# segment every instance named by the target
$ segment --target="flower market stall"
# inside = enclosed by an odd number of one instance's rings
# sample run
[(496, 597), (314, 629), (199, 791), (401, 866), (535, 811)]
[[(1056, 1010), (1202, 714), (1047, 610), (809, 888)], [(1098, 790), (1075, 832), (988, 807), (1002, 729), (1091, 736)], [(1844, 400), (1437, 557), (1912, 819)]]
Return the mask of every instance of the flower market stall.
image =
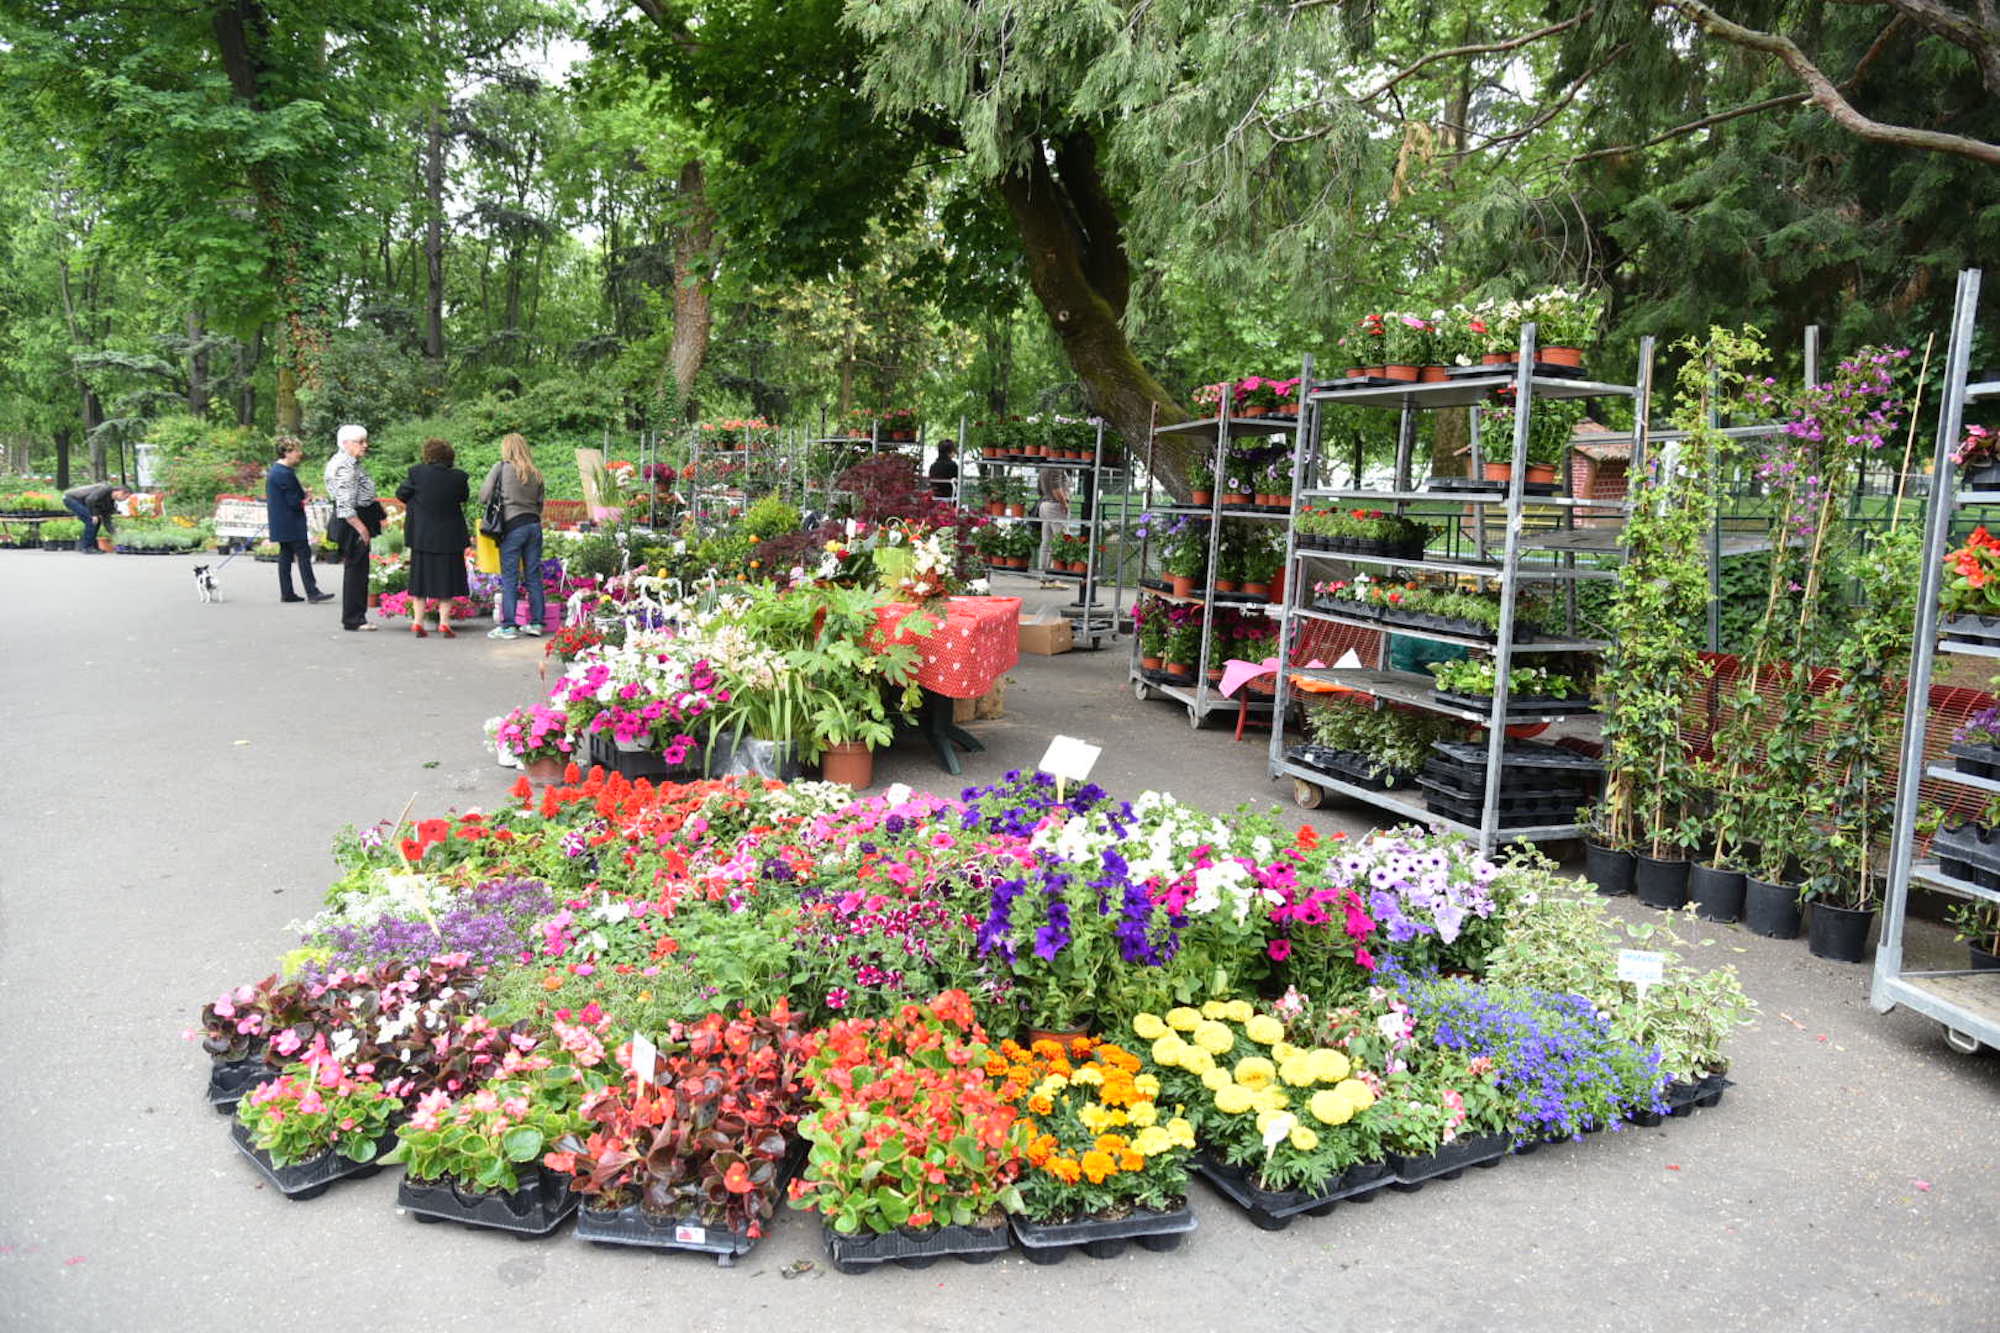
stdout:
[[(522, 776), (505, 808), (387, 821), (337, 838), (338, 876), (278, 972), (219, 995), (202, 1013), (214, 1105), (230, 1114), (237, 1148), (281, 1193), (302, 1200), (375, 1168), (402, 1167), (398, 1204), (418, 1219), (552, 1236), (573, 1216), (581, 1239), (737, 1259), (792, 1210), (817, 1215), (837, 1268), (987, 1259), (1017, 1244), (1036, 1262), (1178, 1247), (1213, 1201), (1189, 1182), (1197, 1174), (1259, 1226), (1276, 1228), (1387, 1189), (1412, 1189), (1579, 1136), (1715, 1105), (1726, 1086), (1726, 1038), (1751, 1012), (1732, 970), (1693, 968), (1664, 927), (1619, 925), (1582, 886), (1533, 857), (1496, 864), (1464, 841), (1399, 830), (1351, 842), (1243, 809), (1222, 818), (1153, 792), (1128, 800), (1020, 772), (951, 797), (754, 777), (656, 784), (570, 763), (548, 784)], [(1659, 955), (1658, 984), (1621, 980), (1619, 948), (1639, 942)], [(689, 678), (676, 726), (736, 704)], [(714, 645), (739, 627), (723, 621), (702, 630)]]

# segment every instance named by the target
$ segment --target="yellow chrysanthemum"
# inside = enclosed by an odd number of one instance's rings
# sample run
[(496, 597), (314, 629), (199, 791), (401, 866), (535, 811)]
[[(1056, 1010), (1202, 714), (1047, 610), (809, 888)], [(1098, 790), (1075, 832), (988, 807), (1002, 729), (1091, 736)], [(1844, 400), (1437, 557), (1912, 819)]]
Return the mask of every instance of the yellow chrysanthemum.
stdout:
[(1227, 1026), (1219, 1022), (1205, 1022), (1193, 1033), (1195, 1044), (1214, 1055), (1220, 1055), (1233, 1049), (1235, 1039), (1233, 1034)]
[(1270, 1086), (1277, 1072), (1272, 1062), (1262, 1057), (1252, 1056), (1238, 1061), (1233, 1068), (1234, 1081), (1253, 1091), (1260, 1091)]
[(1169, 1027), (1181, 1032), (1192, 1032), (1201, 1024), (1201, 1013), (1188, 1005), (1172, 1008), (1166, 1015), (1166, 1022)]
[(1203, 1085), (1211, 1092), (1216, 1092), (1225, 1087), (1233, 1086), (1233, 1082), (1228, 1071), (1218, 1066), (1212, 1066), (1200, 1076)]
[(1314, 1094), (1309, 1103), (1309, 1109), (1316, 1119), (1330, 1126), (1340, 1126), (1352, 1119), (1355, 1109), (1350, 1100), (1333, 1089), (1326, 1089)]
[(1168, 1030), (1167, 1024), (1157, 1015), (1149, 1012), (1142, 1012), (1134, 1017), (1132, 1023), (1133, 1031), (1142, 1039), (1149, 1042), (1156, 1040)]
[(1078, 1119), (1094, 1134), (1103, 1133), (1106, 1127), (1107, 1115), (1104, 1109), (1093, 1103), (1082, 1105), (1077, 1110)]
[(1219, 1000), (1208, 1000), (1201, 1007), (1202, 1017), (1212, 1021), (1224, 1019), (1229, 1015), (1229, 1004)]
[(1215, 1092), (1215, 1104), (1217, 1109), (1227, 1114), (1241, 1114), (1253, 1109), (1253, 1094), (1248, 1090), (1232, 1083), (1224, 1086)]
[(1271, 1058), (1282, 1066), (1286, 1062), (1296, 1058), (1305, 1052), (1284, 1039), (1272, 1044), (1271, 1051)]
[(1099, 1086), (1103, 1083), (1103, 1075), (1102, 1070), (1095, 1066), (1087, 1065), (1074, 1070), (1070, 1077), (1070, 1081), (1075, 1084)]
[(1244, 1023), (1245, 1034), (1253, 1041), (1267, 1046), (1283, 1039), (1285, 1034), (1283, 1024), (1275, 1017), (1268, 1015), (1251, 1015)]
[(1174, 1067), (1188, 1048), (1187, 1044), (1178, 1034), (1170, 1032), (1156, 1040), (1152, 1045), (1150, 1054), (1154, 1062), (1163, 1067)]
[[(1158, 1077), (1150, 1073), (1142, 1073), (1134, 1077), (1133, 1082), (1134, 1089), (1143, 1096), (1150, 1098), (1157, 1098), (1161, 1091), (1161, 1084)], [(1190, 1072), (1198, 1074), (1205, 1071), (1194, 1068), (1187, 1057), (1183, 1057), (1182, 1067)], [(1206, 1052), (1199, 1052), (1200, 1056), (1207, 1057), (1212, 1065), (1212, 1057), (1208, 1057)], [(1193, 1048), (1190, 1054), (1198, 1052), (1200, 1048)]]
[(1235, 999), (1227, 1002), (1225, 1016), (1230, 1022), (1243, 1023), (1249, 1021), (1255, 1012), (1248, 1001), (1241, 999)]
[(1279, 1074), (1286, 1084), (1295, 1087), (1309, 1087), (1315, 1080), (1310, 1060), (1294, 1054), (1292, 1058), (1282, 1061), (1279, 1066)]
[(1274, 1085), (1253, 1093), (1259, 1109), (1280, 1110), (1289, 1107), (1289, 1099), (1281, 1089)]
[(1176, 1117), (1169, 1122), (1165, 1128), (1175, 1146), (1191, 1149), (1195, 1147), (1196, 1142), (1192, 1122), (1184, 1117)]
[(1166, 1129), (1158, 1126), (1150, 1126), (1143, 1129), (1133, 1140), (1133, 1148), (1144, 1156), (1152, 1157), (1171, 1150), (1175, 1146), (1171, 1136)]
[(1214, 1055), (1197, 1045), (1188, 1045), (1182, 1056), (1179, 1067), (1198, 1077), (1203, 1076), (1217, 1067)]
[(1126, 1114), (1131, 1124), (1141, 1126), (1151, 1126), (1157, 1123), (1158, 1114), (1156, 1104), (1149, 1101), (1135, 1103)]
[(1335, 1084), (1348, 1077), (1351, 1072), (1351, 1063), (1344, 1053), (1331, 1049), (1321, 1048), (1310, 1052), (1309, 1059), (1315, 1080), (1329, 1084)]
[(1289, 1138), (1292, 1148), (1302, 1152), (1310, 1152), (1318, 1147), (1320, 1141), (1317, 1133), (1305, 1125), (1297, 1125), (1291, 1130)]
[(1036, 1095), (1047, 1097), (1053, 1097), (1065, 1089), (1070, 1081), (1061, 1074), (1049, 1074), (1034, 1089)]
[(1372, 1106), (1377, 1098), (1367, 1084), (1357, 1079), (1349, 1078), (1337, 1083), (1333, 1090), (1348, 1099), (1357, 1113)]

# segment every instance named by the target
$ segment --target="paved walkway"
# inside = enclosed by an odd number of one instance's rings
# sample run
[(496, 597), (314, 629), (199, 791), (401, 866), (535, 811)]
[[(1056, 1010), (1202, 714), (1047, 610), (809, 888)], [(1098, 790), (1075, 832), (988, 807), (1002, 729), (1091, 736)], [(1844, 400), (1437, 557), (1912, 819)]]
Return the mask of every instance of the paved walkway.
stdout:
[[(327, 843), (343, 823), (499, 802), (511, 777), (481, 753), (481, 720), (537, 695), (538, 644), (340, 633), (333, 606), (278, 605), (273, 569), (240, 558), (223, 573), (224, 604), (197, 605), (186, 559), (0, 552), (0, 684), (9, 752), (0, 799), (0, 1318), (6, 1328), (364, 1327), (381, 1320), (446, 1329), (554, 1329), (642, 1321), (677, 1328), (1047, 1329), (1448, 1328), (1993, 1328), (2000, 1256), (2000, 1060), (1948, 1055), (1929, 1022), (1868, 1010), (1864, 972), (1723, 927), (1715, 953), (1739, 964), (1765, 1018), (1739, 1040), (1734, 1089), (1719, 1109), (1658, 1130), (1598, 1136), (1447, 1183), (1262, 1234), (1197, 1185), (1201, 1229), (1180, 1252), (1034, 1269), (1020, 1259), (844, 1278), (827, 1270), (812, 1222), (789, 1213), (756, 1255), (729, 1273), (698, 1257), (598, 1250), (569, 1238), (534, 1245), (398, 1217), (389, 1174), (295, 1206), (260, 1186), (201, 1097), (207, 1057), (181, 1035), (216, 991), (266, 974), (331, 877)], [(1098, 777), (1116, 791), (1155, 786), (1214, 809), (1289, 795), (1264, 780), (1261, 745), (1189, 730), (1184, 710), (1132, 699), (1117, 649), (1023, 660), (970, 779), (1033, 761), (1058, 729), (1106, 746)], [(912, 745), (884, 757), (882, 777), (954, 790)], [(1312, 814), (1322, 828), (1367, 826), (1363, 810)]]

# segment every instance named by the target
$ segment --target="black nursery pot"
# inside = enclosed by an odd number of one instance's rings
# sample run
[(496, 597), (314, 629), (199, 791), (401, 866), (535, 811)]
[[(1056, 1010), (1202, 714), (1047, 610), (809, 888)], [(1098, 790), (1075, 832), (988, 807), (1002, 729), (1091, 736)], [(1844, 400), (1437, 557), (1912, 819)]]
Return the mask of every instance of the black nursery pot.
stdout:
[(1600, 895), (1620, 896), (1633, 892), (1634, 870), (1633, 853), (1607, 848), (1585, 841), (1585, 874)]
[(1746, 877), (1743, 921), (1752, 932), (1769, 938), (1794, 939), (1800, 933), (1801, 916), (1796, 887), (1780, 883), (1774, 884), (1752, 877)]
[(1741, 871), (1724, 871), (1708, 865), (1697, 863), (1690, 867), (1688, 885), (1689, 898), (1694, 903), (1697, 915), (1705, 920), (1728, 923), (1740, 920), (1744, 905), (1746, 876)]
[(1859, 963), (1866, 957), (1869, 930), (1874, 916), (1873, 909), (1849, 909), (1814, 901), (1807, 926), (1809, 950), (1814, 956), (1842, 962)]
[(1685, 859), (1657, 859), (1641, 854), (1635, 854), (1636, 867), (1635, 888), (1639, 902), (1651, 907), (1671, 910), (1685, 905), (1688, 898), (1688, 874), (1689, 862)]
[(1970, 966), (1973, 970), (1979, 971), (2000, 970), (2000, 956), (1970, 945), (1968, 946)]

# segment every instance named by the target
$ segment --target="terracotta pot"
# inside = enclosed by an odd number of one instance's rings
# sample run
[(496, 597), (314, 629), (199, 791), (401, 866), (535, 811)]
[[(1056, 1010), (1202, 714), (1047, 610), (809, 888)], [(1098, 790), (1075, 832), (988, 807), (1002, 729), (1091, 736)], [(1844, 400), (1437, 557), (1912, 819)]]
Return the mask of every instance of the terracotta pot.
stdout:
[(1011, 503), (1007, 503), (1004, 507), (1004, 516), (1011, 517), (1023, 517), (1025, 513), (1023, 504)]
[(1578, 348), (1554, 345), (1540, 347), (1538, 353), (1539, 359), (1545, 363), (1575, 368), (1580, 367), (1582, 363), (1582, 350)]
[(1186, 677), (1192, 675), (1192, 667), (1188, 664), (1169, 660), (1164, 663), (1162, 668), (1167, 674), (1180, 677)]
[(1433, 365), (1423, 367), (1419, 377), (1421, 382), (1442, 382), (1448, 380), (1449, 376), (1446, 367)]
[(1223, 675), (1223, 668), (1217, 667), (1209, 667), (1205, 673), (1207, 680), (1211, 683), (1219, 683)]
[(1510, 363), (1515, 359), (1511, 353), (1494, 353), (1488, 352), (1482, 354), (1481, 365), (1500, 365)]
[(1366, 377), (1375, 378), (1380, 378), (1384, 377), (1385, 367), (1378, 365), (1364, 368), (1363, 373)]
[(1367, 368), (1363, 367), (1352, 367), (1346, 369), (1343, 373), (1343, 378), (1358, 378), (1365, 377), (1369, 372)]
[(560, 781), (565, 765), (562, 759), (554, 757), (545, 757), (524, 762), (523, 768), (527, 776), (533, 781), (546, 783)]
[(1420, 379), (1421, 368), (1411, 364), (1386, 364), (1383, 368), (1383, 376), (1392, 380), (1404, 382), (1416, 382)]
[(1247, 581), (1242, 584), (1241, 591), (1248, 595), (1268, 598), (1270, 594), (1270, 584), (1263, 582)]
[(1267, 415), (1269, 408), (1265, 405), (1247, 405), (1238, 409), (1235, 415), (1241, 418), (1253, 418)]
[(1530, 463), (1527, 467), (1527, 481), (1531, 483), (1553, 483), (1556, 479), (1556, 466), (1551, 464)]
[(822, 776), (825, 781), (843, 784), (858, 790), (867, 788), (872, 782), (873, 758), (872, 751), (867, 745), (857, 742), (829, 745), (823, 753), (821, 761)]
[(1484, 480), (1504, 482), (1511, 481), (1512, 477), (1512, 463), (1485, 462), (1482, 466)]
[(1212, 492), (1208, 490), (1191, 490), (1190, 503), (1194, 505), (1203, 506), (1209, 505), (1212, 501)]
[(1223, 504), (1228, 505), (1248, 505), (1252, 503), (1251, 494), (1230, 492), (1223, 495)]
[(367, 600), (367, 607), (370, 609), (379, 609), (382, 594), (376, 593), (369, 593)]
[(1232, 593), (1239, 590), (1239, 582), (1233, 579), (1215, 578), (1212, 582), (1215, 591), (1219, 593)]
[(1006, 508), (1005, 502), (991, 501), (985, 505), (985, 512), (990, 516), (1003, 516)]
[(1159, 670), (1162, 665), (1162, 659), (1157, 656), (1141, 656), (1141, 667), (1147, 670)]
[(1193, 578), (1188, 576), (1168, 575), (1172, 595), (1179, 598), (1192, 598), (1195, 594), (1195, 586)]

